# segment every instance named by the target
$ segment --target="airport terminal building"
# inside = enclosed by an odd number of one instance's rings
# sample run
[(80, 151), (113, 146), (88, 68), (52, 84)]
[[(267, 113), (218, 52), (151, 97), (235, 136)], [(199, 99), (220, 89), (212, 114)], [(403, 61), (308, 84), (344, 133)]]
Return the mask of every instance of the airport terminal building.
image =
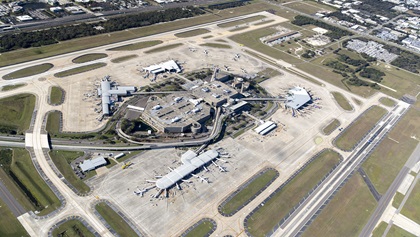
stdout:
[(204, 124), (210, 117), (211, 108), (207, 104), (203, 103), (203, 99), (198, 99), (187, 93), (178, 93), (169, 95), (162, 98), (155, 96), (150, 97), (146, 107), (141, 116), (145, 122), (159, 131), (167, 133), (197, 132), (198, 133), (201, 128), (201, 124)]

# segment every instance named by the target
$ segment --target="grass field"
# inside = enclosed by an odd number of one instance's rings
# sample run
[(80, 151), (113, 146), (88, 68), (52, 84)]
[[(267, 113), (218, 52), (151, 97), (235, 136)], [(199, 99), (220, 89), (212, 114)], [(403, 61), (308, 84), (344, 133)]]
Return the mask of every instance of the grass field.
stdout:
[(292, 209), (325, 175), (331, 168), (339, 162), (339, 154), (331, 150), (326, 150), (318, 156), (314, 161), (306, 167), (281, 190), (275, 193), (266, 203), (253, 213), (246, 224), (250, 233), (255, 237), (264, 236), (270, 232)]
[(199, 45), (201, 46), (208, 47), (217, 48), (226, 49), (230, 49), (231, 47), (231, 46), (226, 44), (212, 43), (206, 43), (204, 44)]
[(250, 27), (248, 26), (239, 26), (241, 27), (236, 27), (228, 31), (233, 32), (240, 31), (246, 29)]
[(250, 201), (254, 196), (256, 194), (261, 190), (269, 183), (273, 181), (276, 177), (277, 173), (275, 170), (270, 169), (265, 172), (255, 179), (240, 191), (231, 199), (224, 205), (222, 206), (221, 210), (224, 215), (229, 215), (235, 212), (244, 204)]
[(266, 18), (266, 17), (262, 15), (258, 15), (256, 16), (250, 17), (240, 20), (233, 21), (221, 24), (216, 25), (223, 28), (232, 27), (238, 25), (244, 24), (260, 20)]
[(252, 24), (256, 26), (267, 24), (274, 22), (274, 20), (265, 20), (267, 21), (263, 21)]
[(372, 233), (372, 237), (382, 237), (382, 236), (386, 229), (388, 225), (389, 224), (383, 221), (374, 229), (374, 231)]
[(164, 42), (160, 40), (153, 40), (151, 41), (145, 41), (137, 43), (129, 44), (122, 46), (108, 49), (106, 50), (113, 51), (130, 51), (142, 49), (158, 45)]
[(55, 237), (61, 237), (65, 236), (74, 237), (95, 237), (92, 232), (91, 232), (78, 220), (70, 220), (63, 223), (52, 231), (52, 236)]
[(258, 83), (260, 83), (266, 80), (276, 76), (283, 75), (280, 72), (271, 68), (267, 68), (257, 73), (257, 77), (253, 79)]
[(377, 204), (375, 200), (361, 176), (356, 172), (339, 191), (336, 195), (305, 231), (302, 236), (303, 237), (321, 236), (325, 237), (348, 236), (358, 236)]
[(418, 141), (410, 137), (414, 135), (420, 136), (420, 113), (419, 109), (420, 105), (418, 101), (414, 108), (410, 109), (393, 129), (389, 132), (387, 136), (377, 147), (363, 164), (363, 168), (379, 193), (383, 195), (387, 190), (417, 145)]
[(116, 231), (119, 236), (124, 237), (131, 237), (138, 236), (134, 230), (126, 223), (124, 219), (123, 219), (110, 207), (105, 203), (104, 204), (103, 202), (96, 205), (95, 208), (99, 213), (111, 227), (112, 229)]
[(133, 54), (131, 55), (123, 56), (115, 58), (110, 61), (113, 63), (120, 63), (133, 59), (138, 57), (138, 55)]
[(188, 233), (185, 237), (203, 237), (207, 236), (208, 233), (212, 230), (214, 226), (212, 222), (208, 221), (203, 221), (197, 226), (189, 232)]
[(90, 189), (83, 181), (78, 178), (72, 169), (70, 165), (71, 162), (77, 158), (83, 156), (83, 152), (65, 151), (53, 150), (55, 151), (50, 151), (49, 154), (54, 163), (63, 176), (82, 194), (87, 193), (91, 190)]
[(403, 207), (401, 214), (402, 214), (409, 218), (418, 223), (420, 223), (420, 182), (417, 182)]
[(410, 233), (403, 229), (395, 225), (392, 225), (387, 234), (386, 237), (416, 237), (415, 235)]
[(105, 45), (123, 41), (147, 36), (160, 33), (185, 28), (191, 26), (197, 25), (243, 15), (270, 9), (275, 9), (277, 14), (290, 19), (297, 14), (286, 11), (272, 5), (261, 2), (257, 2), (245, 6), (234, 8), (225, 9), (220, 11), (216, 10), (216, 14), (207, 14), (193, 18), (185, 19), (181, 19), (176, 21), (144, 27), (131, 29), (117, 32), (98, 35), (96, 36), (80, 38), (62, 42), (58, 44), (50, 45), (34, 48), (23, 49), (0, 54), (0, 67), (53, 56), (81, 50)]
[(372, 108), (365, 112), (360, 116), (346, 129), (341, 133), (339, 137), (336, 138), (334, 142), (337, 147), (344, 150), (353, 150), (354, 146), (356, 146), (359, 141), (363, 138), (365, 134), (369, 132), (374, 126), (387, 112), (386, 110), (378, 106), (373, 106)]
[(405, 196), (399, 192), (396, 192), (395, 196), (394, 196), (392, 205), (396, 208), (398, 209), (403, 200)]
[(21, 78), (35, 75), (43, 73), (51, 69), (54, 65), (50, 63), (46, 63), (42, 64), (33, 66), (18, 70), (8, 74), (4, 75), (2, 78), (6, 80), (9, 80)]
[(29, 235), (21, 224), (13, 214), (4, 202), (0, 198), (0, 217), (1, 215), (0, 222), (0, 236), (15, 237), (20, 237), (27, 236), (29, 237)]
[(234, 41), (266, 55), (278, 60), (283, 60), (286, 62), (293, 64), (298, 64), (303, 62), (303, 61), (279, 49), (263, 44), (260, 40), (261, 37), (269, 35), (278, 31), (276, 29), (269, 27), (265, 27), (267, 28), (263, 28), (242, 33), (229, 37)]
[(325, 9), (319, 6), (315, 6), (310, 4), (306, 4), (308, 3), (304, 1), (300, 2), (296, 2), (288, 4), (286, 6), (296, 10), (300, 12), (301, 12), (312, 15), (313, 14), (317, 13), (319, 11), (325, 10)]
[(333, 92), (331, 93), (338, 104), (341, 108), (347, 111), (352, 111), (353, 109), (352, 105), (349, 102), (341, 93), (337, 92)]
[(341, 123), (340, 122), (339, 120), (335, 119), (333, 120), (326, 126), (322, 129), (323, 133), (326, 135), (330, 135), (333, 131), (339, 127)]
[[(2, 163), (4, 171), (7, 175), (7, 179), (13, 181), (14, 186), (20, 189), (20, 192), (24, 194), (28, 202), (21, 203), (24, 207), (34, 211), (39, 211), (39, 215), (45, 215), (51, 212), (61, 205), (58, 199), (38, 173), (33, 164), (28, 151), (21, 148), (13, 148), (11, 157), (0, 157), (3, 159)], [(11, 189), (12, 194), (15, 196), (15, 189)], [(19, 194), (16, 196), (19, 202)], [(27, 205), (29, 201), (30, 206)]]
[(174, 43), (176, 44), (171, 44), (160, 47), (155, 48), (144, 52), (144, 53), (149, 54), (154, 53), (161, 52), (173, 49), (178, 47), (184, 44), (180, 43)]
[(8, 91), (12, 90), (17, 89), (19, 88), (28, 85), (25, 83), (19, 83), (21, 84), (8, 85), (1, 87), (1, 90), (0, 91)]
[(63, 93), (63, 89), (57, 86), (53, 86), (52, 88), (51, 86), (50, 97), (50, 103), (53, 105), (58, 105), (62, 103), (64, 94)]
[(36, 99), (34, 95), (28, 94), (20, 94), (10, 97), (0, 99), (0, 111), (3, 111), (0, 114), (0, 133), (17, 134), (23, 134), (29, 127), (34, 109)]
[(396, 101), (391, 99), (387, 97), (383, 97), (379, 99), (379, 102), (384, 105), (390, 107), (394, 107), (396, 105)]
[(77, 57), (72, 60), (73, 63), (84, 63), (100, 59), (105, 58), (108, 56), (107, 54), (103, 53), (90, 53), (92, 54), (88, 54), (82, 55)]
[(95, 63), (91, 64), (75, 68), (67, 70), (60, 72), (54, 74), (55, 77), (61, 78), (73, 75), (82, 73), (96, 69), (103, 67), (107, 65), (106, 63)]
[(202, 28), (198, 28), (200, 29), (196, 29), (179, 33), (175, 34), (176, 37), (182, 38), (186, 38), (191, 37), (208, 33), (210, 33), (210, 31), (206, 29)]

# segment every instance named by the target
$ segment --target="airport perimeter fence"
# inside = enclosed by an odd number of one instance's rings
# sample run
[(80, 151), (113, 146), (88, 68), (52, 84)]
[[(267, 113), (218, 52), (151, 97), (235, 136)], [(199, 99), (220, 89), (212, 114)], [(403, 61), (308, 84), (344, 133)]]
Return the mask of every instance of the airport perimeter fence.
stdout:
[(216, 230), (217, 226), (216, 222), (213, 219), (209, 218), (203, 218), (190, 227), (180, 235), (180, 237), (184, 237), (188, 235), (188, 233), (204, 222), (207, 221), (212, 223), (213, 224), (213, 228), (202, 237), (208, 237)]
[(52, 232), (58, 227), (62, 224), (68, 221), (73, 220), (77, 220), (81, 222), (95, 237), (101, 237), (101, 236), (93, 227), (88, 224), (86, 220), (79, 216), (69, 216), (65, 218), (56, 223), (49, 229), (48, 233), (48, 237), (53, 237)]
[[(249, 232), (247, 223), (250, 217), (257, 211), (277, 193), (279, 192), (289, 183), (303, 170), (317, 158), (325, 151), (328, 150), (332, 150), (328, 148), (324, 148), (312, 157), (302, 166), (296, 171), (281, 185), (275, 190), (259, 205), (253, 210), (245, 217), (244, 222), (245, 231), (248, 236), (254, 236)], [(266, 236), (270, 236), (271, 235), (281, 227), (281, 226), (293, 213), (306, 199), (326, 178), (330, 175), (343, 160), (342, 156), (340, 154), (340, 162), (335, 165), (312, 190), (293, 208), (291, 212), (290, 212), (282, 219), (279, 222), (270, 232), (266, 234)]]
[(313, 221), (322, 211), (333, 198), (337, 193), (347, 182), (352, 176), (361, 166), (375, 149), (382, 141), (385, 137), (386, 134), (390, 132), (397, 123), (404, 115), (408, 110), (409, 109), (405, 109), (399, 113), (401, 115), (398, 119), (394, 124), (394, 126), (389, 129), (379, 141), (375, 143), (374, 147), (366, 154), (360, 162), (350, 174), (346, 178), (332, 194), (323, 204), (319, 209), (311, 218), (302, 228), (296, 235), (296, 237), (300, 237), (307, 228)]
[(99, 219), (114, 236), (119, 237), (119, 236), (115, 231), (108, 223), (100, 214), (96, 209), (95, 207), (97, 204), (104, 203), (107, 205), (123, 219), (139, 237), (146, 237), (146, 235), (138, 229), (134, 223), (118, 208), (106, 199), (102, 199), (94, 202), (92, 204), (91, 208), (93, 209), (94, 213)]
[(33, 148), (25, 148), (29, 151), (32, 162), (38, 173), (45, 182), (57, 197), (61, 203), (60, 207), (57, 208), (57, 209), (50, 213), (44, 216), (39, 216), (34, 213), (31, 210), (29, 213), (33, 218), (38, 219), (40, 220), (49, 218), (49, 217), (53, 216), (59, 212), (64, 208), (66, 204), (66, 200), (61, 193), (48, 177), (47, 177), (45, 173), (40, 166), (37, 159)]
[[(220, 214), (226, 217), (229, 217), (234, 215), (253, 200), (260, 194), (270, 186), (279, 176), (280, 175), (278, 171), (274, 168), (270, 167), (266, 167), (261, 170), (257, 173), (255, 174), (249, 179), (242, 184), (232, 193), (218, 206), (218, 210)], [(233, 198), (241, 191), (245, 188), (252, 182), (256, 179), (258, 178), (265, 173), (269, 171), (270, 170), (276, 171), (276, 175), (262, 188), (243, 204), (235, 210), (232, 213), (228, 214), (223, 213), (222, 208)]]
[(345, 132), (346, 131), (366, 113), (376, 106), (375, 104), (367, 109), (354, 120), (345, 128), (334, 138), (333, 142), (332, 142), (335, 147), (345, 152), (350, 152), (354, 150), (363, 140), (378, 124), (383, 118), (389, 115), (389, 112), (382, 116), (374, 126), (365, 133), (361, 139), (357, 142), (355, 144), (353, 147), (347, 150), (340, 148), (336, 145), (336, 143), (337, 139), (341, 137)]

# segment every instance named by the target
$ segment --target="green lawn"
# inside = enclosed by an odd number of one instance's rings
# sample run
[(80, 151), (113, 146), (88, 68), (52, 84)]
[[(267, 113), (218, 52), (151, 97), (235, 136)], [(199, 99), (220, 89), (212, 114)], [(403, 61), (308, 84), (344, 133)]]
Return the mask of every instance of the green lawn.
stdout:
[(84, 63), (100, 59), (105, 58), (108, 56), (107, 54), (103, 53), (90, 53), (92, 54), (88, 54), (82, 55), (77, 57), (72, 60), (73, 63)]
[(287, 53), (274, 47), (271, 47), (262, 43), (260, 40), (261, 37), (273, 34), (278, 31), (272, 27), (266, 27), (259, 29), (250, 31), (242, 33), (239, 33), (229, 38), (238, 43), (250, 48), (263, 54), (278, 60), (283, 60), (286, 62), (293, 64), (298, 64), (304, 62), (296, 57), (294, 57)]
[(191, 37), (208, 33), (210, 33), (210, 31), (206, 29), (202, 28), (198, 28), (200, 29), (196, 29), (179, 33), (175, 34), (176, 37), (182, 38), (186, 38)]
[(49, 154), (54, 163), (63, 176), (82, 194), (90, 192), (90, 188), (80, 179), (77, 176), (72, 169), (70, 165), (71, 162), (77, 158), (83, 156), (83, 152), (53, 150), (49, 152)]
[(96, 69), (103, 67), (107, 65), (106, 63), (95, 63), (87, 65), (79, 67), (78, 67), (60, 72), (54, 74), (55, 77), (61, 78), (73, 75), (82, 73)]
[(231, 46), (226, 44), (212, 43), (205, 43), (200, 45), (201, 46), (208, 47), (217, 48), (226, 49), (230, 49), (231, 47)]
[(275, 21), (276, 20), (266, 20), (268, 21), (263, 21), (256, 23), (252, 24), (256, 26), (257, 26), (271, 23)]
[[(58, 199), (38, 173), (33, 164), (29, 153), (26, 149), (18, 148), (13, 148), (11, 157), (6, 155), (7, 153), (2, 152), (3, 156), (1, 157), (3, 169), (7, 175), (7, 179), (12, 180), (16, 186), (20, 189), (21, 192), (25, 194), (25, 198), (31, 203), (30, 210), (39, 211), (39, 215), (45, 215), (53, 211), (61, 205), (60, 201)], [(23, 201), (22, 206), (28, 207), (27, 203)]]
[(51, 69), (54, 65), (50, 63), (46, 63), (42, 64), (33, 66), (18, 70), (3, 76), (2, 78), (6, 80), (9, 80), (21, 78), (35, 75), (43, 73)]
[(323, 133), (326, 135), (330, 135), (333, 131), (339, 127), (341, 123), (340, 122), (339, 120), (335, 119), (333, 119), (329, 124), (322, 129)]
[(16, 89), (27, 85), (26, 83), (19, 83), (21, 84), (7, 85), (2, 87), (1, 90), (2, 91), (8, 91)]
[(403, 200), (405, 196), (399, 192), (396, 192), (396, 193), (393, 199), (393, 205), (392, 203), (393, 207), (394, 207), (398, 209)]
[(303, 237), (321, 236), (326, 237), (349, 236), (358, 236), (364, 226), (375, 209), (377, 203), (362, 178), (358, 173), (355, 173), (341, 189), (326, 207), (322, 211), (305, 231), (302, 236)]
[(126, 221), (120, 217), (114, 210), (105, 203), (104, 204), (103, 202), (96, 205), (95, 208), (99, 213), (111, 227), (114, 231), (116, 231), (119, 236), (124, 237), (131, 237), (138, 236), (134, 230), (129, 226)]
[(238, 25), (244, 24), (260, 20), (266, 18), (265, 16), (261, 15), (256, 15), (258, 16), (254, 16), (239, 20), (229, 22), (221, 24), (216, 25), (223, 28), (232, 27)]
[(386, 237), (416, 237), (415, 235), (410, 233), (403, 229), (395, 225), (392, 225), (387, 234)]
[(63, 104), (62, 103), (64, 94), (63, 93), (63, 89), (57, 86), (53, 86), (52, 88), (51, 86), (50, 97), (50, 104), (55, 105)]
[(264, 172), (264, 173), (260, 175), (250, 183), (248, 184), (231, 199), (224, 205), (220, 209), (223, 214), (228, 215), (238, 211), (238, 210), (243, 204), (247, 203), (254, 198), (255, 194), (262, 190), (266, 188), (265, 186), (269, 183), (273, 181), (276, 177), (278, 173), (274, 170), (270, 169)]
[(174, 44), (170, 44), (163, 46), (159, 47), (149, 50), (148, 50), (143, 53), (149, 54), (154, 53), (167, 51), (178, 47), (184, 44), (180, 43), (176, 43)]
[(374, 106), (367, 111), (366, 111), (353, 122), (347, 129), (343, 131), (340, 135), (334, 142), (337, 147), (344, 150), (353, 150), (354, 146), (362, 139), (364, 135), (368, 133), (370, 129), (372, 129), (375, 125), (387, 112), (386, 110), (378, 106)]
[(241, 27), (236, 27), (228, 31), (233, 32), (240, 31), (246, 29), (250, 27), (248, 26), (239, 26)]
[(384, 105), (390, 107), (394, 107), (396, 105), (396, 101), (391, 99), (387, 97), (383, 97), (379, 99), (379, 102)]
[(352, 105), (349, 102), (341, 93), (337, 92), (332, 92), (332, 94), (334, 98), (341, 108), (347, 111), (352, 111), (353, 109)]
[(408, 198), (406, 203), (405, 203), (401, 212), (404, 215), (417, 223), (420, 223), (420, 182), (417, 182)]
[(262, 206), (252, 214), (245, 224), (251, 234), (256, 237), (264, 236), (268, 233), (291, 211), (293, 207), (297, 205), (302, 198), (325, 176), (327, 172), (331, 170), (339, 161), (339, 154), (331, 150), (326, 150), (321, 154), (307, 166), (285, 186), (281, 190), (277, 192)]
[(200, 223), (200, 224), (190, 231), (189, 230), (188, 234), (184, 236), (187, 237), (203, 237), (207, 236), (207, 235), (214, 227), (213, 223), (209, 221), (204, 221)]
[(383, 221), (374, 229), (374, 231), (372, 233), (372, 237), (382, 237), (382, 236), (386, 229), (388, 225), (389, 224)]
[(158, 45), (164, 42), (160, 40), (153, 40), (151, 41), (145, 41), (137, 43), (129, 44), (122, 46), (117, 47), (108, 49), (110, 51), (130, 51), (142, 49)]
[(253, 79), (258, 83), (260, 83), (264, 81), (273, 77), (283, 75), (280, 72), (271, 68), (267, 68), (257, 73), (257, 77)]
[(363, 164), (363, 168), (379, 193), (384, 195), (387, 190), (419, 142), (411, 137), (411, 136), (420, 134), (420, 118), (419, 101), (415, 107), (415, 108), (410, 109), (399, 122), (388, 134), (385, 138), (377, 147)]
[(0, 133), (17, 134), (23, 134), (29, 127), (33, 113), (36, 99), (34, 95), (30, 94), (20, 94), (10, 97), (0, 99), (0, 111), (3, 111), (0, 114)]
[(13, 214), (6, 204), (4, 203), (2, 199), (0, 199), (0, 236), (15, 237), (27, 236), (29, 237), (29, 235), (21, 224)]
[(94, 237), (93, 233), (88, 230), (79, 220), (70, 220), (63, 223), (52, 231), (52, 236), (55, 237), (62, 237), (66, 236), (73, 237)]
[(138, 57), (138, 55), (133, 54), (131, 55), (123, 56), (115, 58), (110, 61), (113, 63), (120, 63), (133, 59)]

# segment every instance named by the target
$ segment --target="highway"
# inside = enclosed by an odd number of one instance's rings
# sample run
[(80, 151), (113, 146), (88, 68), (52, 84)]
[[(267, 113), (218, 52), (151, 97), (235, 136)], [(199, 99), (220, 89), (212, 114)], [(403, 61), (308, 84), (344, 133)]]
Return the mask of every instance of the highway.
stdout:
[(390, 202), (407, 175), (410, 171), (413, 166), (420, 160), (420, 145), (419, 143), (406, 163), (392, 183), (385, 194), (380, 200), (374, 212), (365, 226), (359, 236), (364, 237), (370, 236), (375, 227), (385, 211)]
[(383, 118), (377, 124), (362, 140), (349, 157), (344, 160), (315, 190), (296, 210), (274, 235), (277, 236), (298, 236), (304, 230), (305, 226), (311, 222), (319, 213), (320, 209), (324, 207), (325, 203), (332, 198), (335, 193), (358, 168), (359, 166), (370, 153), (380, 142), (393, 126), (397, 123), (399, 119), (408, 109), (409, 105), (404, 102), (400, 101), (396, 107)]
[[(26, 211), (15, 198), (10, 192), (4, 184), (0, 178), (0, 199), (4, 201), (4, 202), (9, 208), (16, 217), (17, 217), (25, 213), (26, 213)], [(2, 170), (0, 170), (0, 172), (5, 172)]]

